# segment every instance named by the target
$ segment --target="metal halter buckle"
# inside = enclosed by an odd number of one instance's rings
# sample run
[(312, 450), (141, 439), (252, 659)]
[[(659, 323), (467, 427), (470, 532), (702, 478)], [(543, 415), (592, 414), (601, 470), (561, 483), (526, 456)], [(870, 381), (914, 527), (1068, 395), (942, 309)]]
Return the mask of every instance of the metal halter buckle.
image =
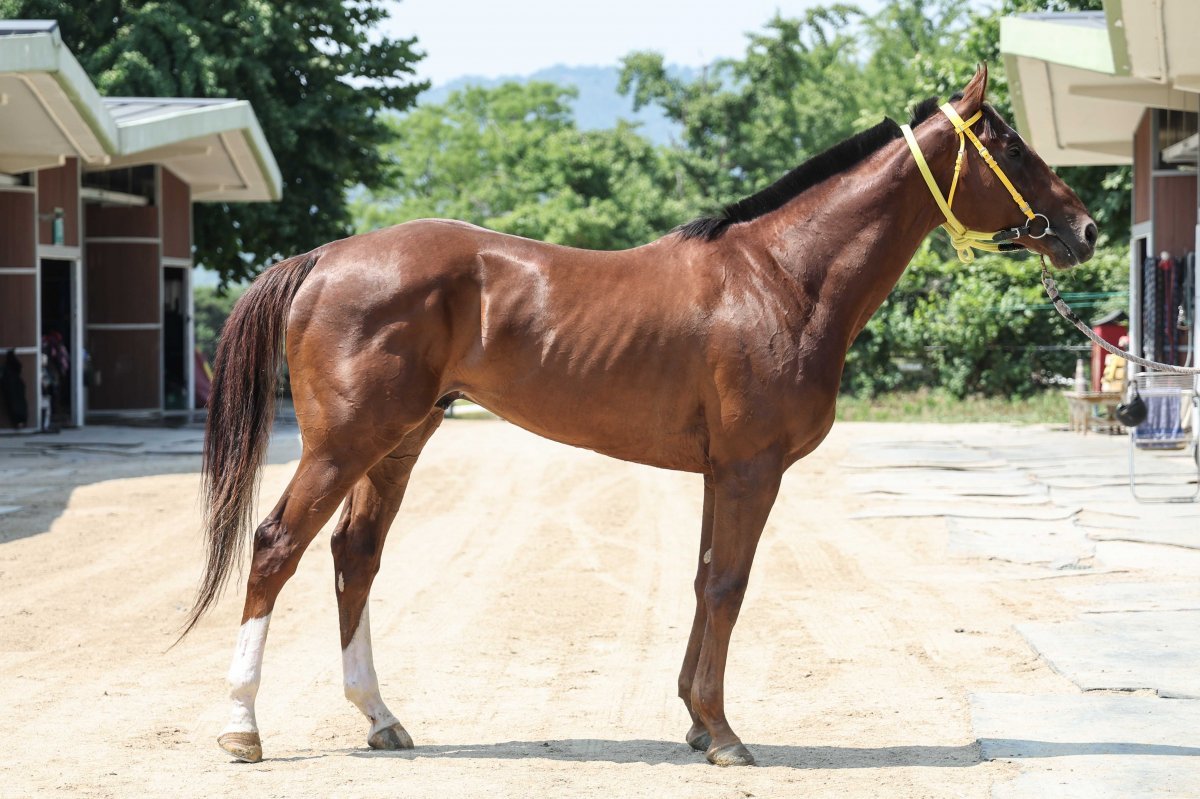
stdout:
[[(1048, 219), (1044, 214), (1036, 213), (1022, 226), (998, 231), (993, 237), (993, 242), (1009, 242), (1022, 236), (1035, 240), (1043, 238), (1053, 232)], [(1031, 232), (1032, 223), (1039, 218), (1045, 223), (1041, 232), (1036, 234)]]

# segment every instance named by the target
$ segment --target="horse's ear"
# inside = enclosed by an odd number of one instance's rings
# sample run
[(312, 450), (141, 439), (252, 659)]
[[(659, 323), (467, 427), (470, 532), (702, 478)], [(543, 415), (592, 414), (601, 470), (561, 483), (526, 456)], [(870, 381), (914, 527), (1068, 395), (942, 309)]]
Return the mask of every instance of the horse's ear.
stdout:
[(988, 76), (986, 63), (980, 63), (975, 75), (962, 91), (962, 98), (958, 105), (958, 111), (963, 118), (968, 118), (981, 109), (985, 99)]

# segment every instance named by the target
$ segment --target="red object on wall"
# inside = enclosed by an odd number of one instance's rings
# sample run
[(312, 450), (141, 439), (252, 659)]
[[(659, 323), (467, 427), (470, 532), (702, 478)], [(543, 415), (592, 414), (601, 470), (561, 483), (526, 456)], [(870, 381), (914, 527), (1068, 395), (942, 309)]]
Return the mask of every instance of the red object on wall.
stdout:
[[(1128, 334), (1127, 321), (1127, 314), (1123, 311), (1116, 311), (1103, 318), (1096, 321), (1091, 328), (1100, 338), (1114, 345), (1119, 345), (1120, 339)], [(1104, 365), (1109, 354), (1098, 345), (1093, 343), (1091, 357), (1091, 391), (1100, 391)]]

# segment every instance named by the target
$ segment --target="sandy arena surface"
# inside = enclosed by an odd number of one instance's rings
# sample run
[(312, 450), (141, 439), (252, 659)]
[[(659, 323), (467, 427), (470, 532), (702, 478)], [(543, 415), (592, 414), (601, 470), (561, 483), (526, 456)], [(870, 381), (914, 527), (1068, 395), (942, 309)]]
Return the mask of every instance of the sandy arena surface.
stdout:
[[(188, 639), (169, 650), (191, 598), (201, 565), (194, 455), (115, 466), (101, 458), (75, 475), (75, 489), (0, 519), (0, 727), (4, 732), (0, 796), (487, 797), (983, 797), (1014, 773), (1012, 764), (981, 761), (970, 727), (969, 692), (1075, 693), (1074, 687), (1043, 664), (1012, 628), (1017, 621), (1064, 619), (1071, 612), (1051, 580), (1027, 580), (1008, 563), (951, 557), (939, 518), (847, 520), (862, 503), (850, 494), (840, 461), (850, 449), (879, 438), (911, 436), (896, 426), (841, 424), (819, 451), (789, 471), (765, 534), (731, 652), (727, 684), (728, 717), (760, 762), (756, 769), (717, 769), (682, 743), (689, 721), (674, 688), (693, 609), (691, 568), (698, 540), (702, 486), (699, 476), (658, 471), (543, 441), (503, 422), (451, 420), (427, 447), (386, 550), (370, 608), (382, 694), (418, 743), (413, 752), (381, 753), (365, 749), (366, 723), (343, 697), (328, 526), (311, 548), (273, 613), (258, 709), (266, 761), (235, 765), (214, 744), (227, 714), (224, 679), (241, 611), (241, 580)], [(278, 462), (265, 471), (261, 508), (273, 504), (294, 467)]]

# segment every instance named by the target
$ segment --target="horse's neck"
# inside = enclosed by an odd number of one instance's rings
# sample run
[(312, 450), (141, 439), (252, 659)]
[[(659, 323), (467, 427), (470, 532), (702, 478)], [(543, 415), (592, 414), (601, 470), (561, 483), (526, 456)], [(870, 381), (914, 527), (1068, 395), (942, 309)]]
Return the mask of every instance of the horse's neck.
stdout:
[[(905, 143), (901, 138), (854, 167), (784, 206), (770, 221), (777, 243), (771, 250), (776, 261), (801, 286), (818, 293), (824, 310), (836, 316), (849, 340), (855, 336), (895, 286), (923, 240), (944, 221)], [(953, 158), (945, 146), (929, 145), (924, 152), (936, 176), (944, 174)]]

